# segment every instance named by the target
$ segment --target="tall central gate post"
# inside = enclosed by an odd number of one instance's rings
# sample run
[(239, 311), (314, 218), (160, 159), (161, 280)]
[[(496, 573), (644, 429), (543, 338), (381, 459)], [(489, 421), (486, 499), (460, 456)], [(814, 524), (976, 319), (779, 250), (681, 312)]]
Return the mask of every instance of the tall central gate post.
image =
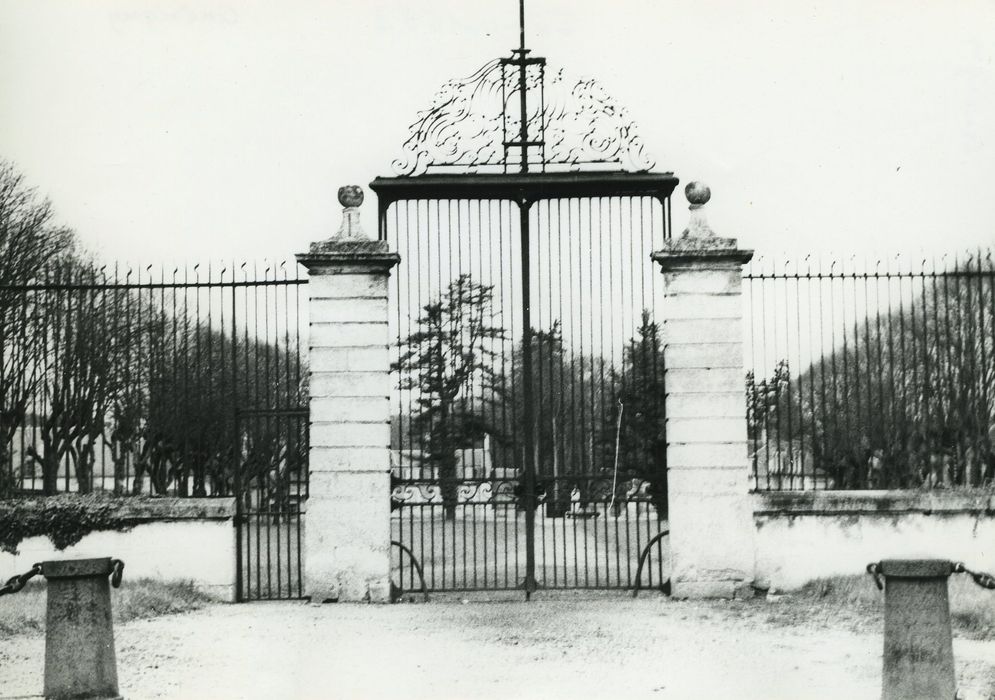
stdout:
[(669, 520), (672, 556), (671, 594), (683, 598), (733, 597), (746, 593), (753, 579), (755, 563), (752, 514), (748, 494), (748, 457), (744, 389), (741, 269), (752, 258), (752, 251), (739, 249), (735, 239), (717, 237), (708, 226), (701, 208), (711, 196), (707, 186), (690, 182), (685, 191), (691, 206), (691, 219), (682, 236), (665, 242), (665, 247), (651, 255), (664, 271), (663, 317)]
[(390, 252), (386, 241), (369, 240), (360, 228), (358, 216), (363, 197), (360, 187), (350, 186), (339, 189), (339, 200), (344, 208), (344, 222), (334, 238), (312, 244), (309, 251), (296, 257), (310, 273), (310, 348), (308, 356), (311, 428), (309, 462), (310, 476), (305, 533), (305, 591), (316, 603), (326, 600), (388, 602), (390, 597), (390, 542), (389, 375), (387, 289), (390, 271), (401, 259), (396, 253)]

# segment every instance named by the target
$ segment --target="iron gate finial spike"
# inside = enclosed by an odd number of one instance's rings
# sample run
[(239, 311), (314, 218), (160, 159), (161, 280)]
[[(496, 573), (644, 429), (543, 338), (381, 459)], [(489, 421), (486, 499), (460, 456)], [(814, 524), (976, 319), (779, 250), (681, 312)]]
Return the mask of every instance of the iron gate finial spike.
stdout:
[(520, 18), (520, 48), (524, 54), (526, 48), (525, 37), (525, 4), (524, 0), (519, 0), (520, 12), (519, 11)]

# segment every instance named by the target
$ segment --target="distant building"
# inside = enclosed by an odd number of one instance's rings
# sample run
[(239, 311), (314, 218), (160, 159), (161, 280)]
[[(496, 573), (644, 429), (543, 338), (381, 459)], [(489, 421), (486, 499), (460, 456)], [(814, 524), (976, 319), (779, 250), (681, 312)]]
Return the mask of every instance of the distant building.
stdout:
[(795, 490), (832, 489), (835, 485), (834, 479), (821, 468), (817, 467), (813, 452), (808, 445), (797, 439), (791, 440), (765, 440), (756, 444), (756, 449), (751, 451), (750, 457), (754, 466), (757, 487), (766, 490)]

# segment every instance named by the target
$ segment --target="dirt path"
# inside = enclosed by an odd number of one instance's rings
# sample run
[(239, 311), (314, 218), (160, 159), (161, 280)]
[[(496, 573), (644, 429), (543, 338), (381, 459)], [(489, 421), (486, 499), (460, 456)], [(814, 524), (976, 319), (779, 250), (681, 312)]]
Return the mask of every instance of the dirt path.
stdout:
[[(734, 614), (727, 606), (744, 604), (674, 602), (654, 595), (634, 601), (620, 596), (521, 602), (441, 602), (424, 605), (373, 606), (278, 603), (215, 607), (190, 614), (129, 623), (116, 630), (121, 690), (130, 700), (149, 698), (296, 698), (487, 699), (730, 698), (734, 699), (879, 698), (881, 635), (769, 626), (750, 615)], [(33, 637), (10, 640), (0, 651), (0, 696), (26, 695), (40, 692), (44, 640)], [(959, 683), (969, 698), (989, 698), (995, 691), (995, 642), (955, 641)]]

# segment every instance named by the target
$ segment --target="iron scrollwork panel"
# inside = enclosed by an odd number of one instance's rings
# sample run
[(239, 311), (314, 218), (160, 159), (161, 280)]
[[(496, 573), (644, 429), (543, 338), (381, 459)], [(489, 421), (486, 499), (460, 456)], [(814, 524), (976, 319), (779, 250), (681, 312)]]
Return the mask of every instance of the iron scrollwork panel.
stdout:
[(399, 176), (416, 176), (432, 170), (506, 171), (509, 166), (521, 166), (521, 114), (517, 109), (523, 88), (527, 94), (526, 133), (529, 164), (556, 169), (576, 170), (586, 165), (613, 166), (624, 171), (641, 172), (650, 170), (655, 164), (637, 130), (636, 124), (596, 79), (571, 80), (562, 68), (551, 71), (548, 78), (544, 59), (531, 59), (525, 70), (524, 88), (514, 59), (494, 59), (470, 76), (446, 82), (435, 96), (431, 105), (410, 125), (402, 156), (394, 161), (393, 168)]

